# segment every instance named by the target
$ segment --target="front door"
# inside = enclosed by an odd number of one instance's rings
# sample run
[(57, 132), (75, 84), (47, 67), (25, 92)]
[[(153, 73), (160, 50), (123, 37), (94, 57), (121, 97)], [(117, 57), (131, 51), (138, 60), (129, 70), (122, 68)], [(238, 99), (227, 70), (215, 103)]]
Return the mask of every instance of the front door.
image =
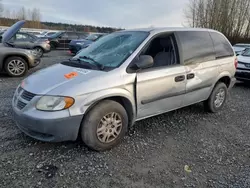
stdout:
[(158, 114), (169, 111), (179, 108), (182, 104), (185, 93), (186, 87), (186, 71), (184, 65), (174, 65), (167, 67), (169, 66), (160, 67), (156, 69), (152, 70), (148, 69), (141, 72), (137, 73), (137, 81), (136, 85), (137, 99), (137, 119), (140, 119)]

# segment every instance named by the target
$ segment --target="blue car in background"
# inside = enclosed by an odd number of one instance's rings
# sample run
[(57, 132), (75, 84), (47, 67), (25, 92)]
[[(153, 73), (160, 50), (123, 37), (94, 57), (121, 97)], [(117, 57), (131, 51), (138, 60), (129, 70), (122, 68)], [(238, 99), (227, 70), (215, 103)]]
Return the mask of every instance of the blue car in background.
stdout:
[(82, 49), (87, 47), (92, 43), (96, 41), (106, 34), (102, 33), (94, 33), (96, 34), (92, 34), (87, 37), (88, 38), (83, 39), (71, 40), (71, 42), (69, 44), (69, 50), (71, 54), (75, 54)]

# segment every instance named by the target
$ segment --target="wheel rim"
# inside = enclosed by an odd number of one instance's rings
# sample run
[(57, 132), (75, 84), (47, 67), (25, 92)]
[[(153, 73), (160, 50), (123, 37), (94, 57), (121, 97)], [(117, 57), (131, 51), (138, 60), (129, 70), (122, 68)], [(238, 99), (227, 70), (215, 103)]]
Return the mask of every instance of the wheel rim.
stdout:
[(20, 60), (11, 60), (8, 64), (7, 69), (8, 67), (8, 71), (14, 75), (20, 75), (24, 73), (25, 71), (25, 63)]
[(112, 112), (107, 114), (101, 119), (97, 129), (97, 136), (100, 142), (105, 143), (109, 143), (113, 141), (120, 135), (122, 128), (122, 121), (121, 117), (118, 113), (114, 112)]
[(224, 102), (225, 98), (225, 90), (221, 88), (216, 95), (216, 97), (214, 103), (216, 108), (220, 107)]
[(44, 51), (40, 48), (35, 48), (35, 50), (38, 56), (42, 56), (43, 52)]

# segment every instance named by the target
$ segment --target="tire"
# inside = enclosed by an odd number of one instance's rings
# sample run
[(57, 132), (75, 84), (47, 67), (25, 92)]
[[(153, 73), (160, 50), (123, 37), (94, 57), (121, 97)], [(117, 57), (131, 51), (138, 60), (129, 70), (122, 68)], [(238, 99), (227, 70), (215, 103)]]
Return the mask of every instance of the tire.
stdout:
[[(110, 100), (106, 100), (101, 102), (94, 107), (88, 112), (83, 121), (81, 127), (81, 136), (84, 143), (90, 148), (96, 151), (103, 151), (108, 150), (119, 144), (126, 133), (128, 128), (128, 118), (127, 113), (123, 106), (117, 102)], [(111, 119), (107, 118), (112, 114), (117, 114), (115, 123), (116, 121), (117, 128), (112, 128), (112, 123), (109, 125), (102, 124), (102, 122), (106, 122), (106, 123)], [(114, 129), (120, 134), (114, 134), (116, 133), (110, 131), (111, 129), (114, 130)], [(104, 136), (108, 134), (112, 134), (117, 136), (116, 138), (113, 136)], [(121, 126), (118, 125), (119, 120), (120, 118), (121, 124), (120, 122)], [(99, 137), (97, 131), (99, 129)], [(104, 118), (106, 115), (106, 121)]]
[(40, 57), (41, 58), (43, 56), (44, 52), (43, 48), (39, 47), (35, 47), (34, 49), (37, 53), (39, 58)]
[[(217, 83), (209, 97), (204, 103), (205, 110), (209, 112), (215, 113), (221, 110), (225, 104), (226, 101), (228, 96), (228, 89), (225, 83), (220, 82), (218, 83)], [(219, 95), (220, 92), (220, 97), (218, 96), (221, 100), (217, 100), (218, 102), (216, 106), (216, 96)], [(222, 93), (224, 92), (224, 97), (222, 97)], [(225, 99), (222, 99), (223, 98)]]
[[(14, 77), (21, 77), (25, 75), (27, 73), (28, 69), (28, 65), (26, 61), (22, 58), (20, 57), (15, 56), (7, 58), (5, 62), (4, 63), (4, 69), (9, 76)], [(14, 66), (15, 65), (19, 65), (19, 69), (20, 71), (19, 73), (15, 73), (17, 69), (15, 71), (14, 67), (13, 69), (10, 68)]]
[(56, 45), (54, 42), (50, 43), (51, 49), (51, 50), (55, 50), (56, 49)]

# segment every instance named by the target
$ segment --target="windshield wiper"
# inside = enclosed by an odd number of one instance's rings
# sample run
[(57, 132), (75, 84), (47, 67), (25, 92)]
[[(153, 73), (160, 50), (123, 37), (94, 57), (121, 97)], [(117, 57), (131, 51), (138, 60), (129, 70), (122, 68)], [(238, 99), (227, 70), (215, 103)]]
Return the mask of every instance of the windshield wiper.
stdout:
[[(77, 58), (71, 58), (67, 60), (71, 61), (78, 62), (78, 63), (86, 66), (92, 69), (94, 65), (88, 62), (81, 60), (83, 59)], [(80, 63), (83, 62), (84, 62), (84, 64)]]
[(101, 70), (104, 70), (105, 66), (102, 64), (101, 64), (92, 58), (88, 56), (80, 56), (79, 59), (85, 59), (90, 60), (95, 63), (96, 67), (97, 67)]

